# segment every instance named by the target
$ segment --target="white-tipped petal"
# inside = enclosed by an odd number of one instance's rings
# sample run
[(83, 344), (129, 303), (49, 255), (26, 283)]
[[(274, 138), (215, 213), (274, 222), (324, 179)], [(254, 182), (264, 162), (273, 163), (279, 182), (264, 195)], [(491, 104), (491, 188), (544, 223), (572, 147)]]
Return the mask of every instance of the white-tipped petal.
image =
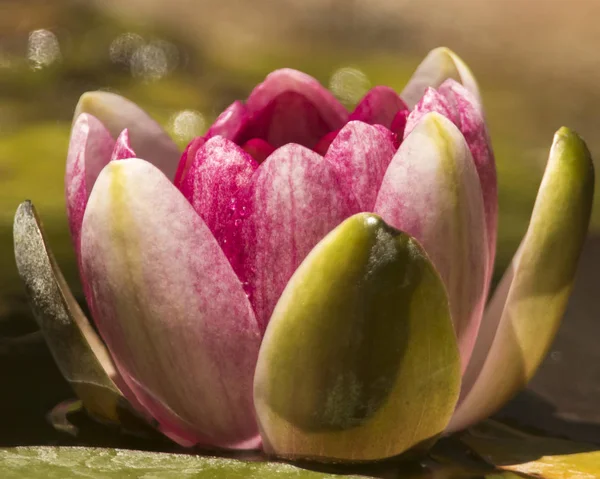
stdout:
[(419, 102), (428, 87), (436, 88), (440, 86), (446, 79), (451, 78), (459, 82), (473, 94), (481, 106), (481, 97), (477, 83), (472, 73), (469, 68), (457, 54), (445, 47), (438, 47), (430, 52), (420, 64), (407, 84), (401, 94), (401, 97), (411, 109)]
[(109, 163), (102, 172), (90, 197), (82, 228), (81, 254), (84, 277), (94, 319), (120, 371), (137, 398), (152, 414), (170, 437), (184, 438), (183, 444), (199, 443), (230, 448), (244, 447), (256, 442), (257, 432), (252, 395), (252, 382), (261, 337), (252, 310), (240, 282), (209, 229), (183, 196), (157, 168), (140, 159), (126, 159)]
[(74, 115), (75, 121), (81, 113), (88, 113), (100, 120), (115, 140), (124, 129), (128, 129), (132, 147), (139, 157), (148, 161), (161, 170), (169, 179), (173, 179), (180, 157), (180, 153), (176, 145), (165, 131), (143, 110), (133, 102), (119, 95), (110, 92), (95, 91), (82, 94), (77, 106)]
[(387, 170), (375, 204), (375, 213), (380, 214), (387, 223), (413, 236), (421, 243), (442, 277), (447, 289), (464, 371), (474, 345), (484, 306), (488, 260), (484, 207), (479, 178), (471, 154), (463, 136), (452, 122), (438, 113), (428, 113), (423, 118), (401, 145)]

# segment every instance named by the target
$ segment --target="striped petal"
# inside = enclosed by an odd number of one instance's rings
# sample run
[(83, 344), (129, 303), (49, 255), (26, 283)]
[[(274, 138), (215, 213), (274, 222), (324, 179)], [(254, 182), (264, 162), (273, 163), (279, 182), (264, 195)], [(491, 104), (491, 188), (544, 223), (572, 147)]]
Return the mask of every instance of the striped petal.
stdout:
[(81, 97), (75, 111), (75, 119), (82, 113), (88, 113), (99, 119), (109, 131), (113, 138), (117, 138), (122, 131), (127, 128), (131, 138), (131, 145), (138, 155), (158, 167), (169, 179), (173, 179), (180, 157), (180, 153), (176, 145), (164, 130), (137, 105), (121, 96), (109, 92), (95, 91), (84, 93)]
[(485, 298), (485, 286), (488, 264), (484, 209), (479, 179), (468, 147), (461, 133), (451, 121), (437, 113), (428, 113), (402, 144), (386, 172), (375, 206), (375, 212), (381, 215), (385, 221), (419, 240), (433, 261), (447, 288), (464, 371), (472, 351), (481, 319)]
[(288, 458), (304, 458), (326, 461), (356, 461), (377, 460), (397, 455), (413, 447), (430, 445), (447, 425), (458, 397), (460, 384), (460, 362), (444, 285), (421, 246), (412, 238), (388, 226), (376, 215), (361, 213), (350, 218), (326, 236), (312, 251), (294, 274), (277, 305), (261, 346), (254, 384), (255, 402), (266, 451)]
[(400, 95), (409, 107), (412, 108), (418, 103), (428, 87), (436, 88), (440, 86), (446, 79), (451, 78), (461, 83), (470, 92), (481, 106), (481, 98), (476, 80), (467, 65), (453, 52), (449, 49), (444, 47), (440, 47), (431, 51), (420, 64)]
[(269, 74), (264, 81), (255, 88), (247, 99), (246, 104), (248, 111), (254, 114), (264, 109), (278, 96), (286, 92), (292, 92), (300, 94), (316, 107), (331, 131), (341, 128), (348, 118), (348, 113), (344, 107), (334, 96), (315, 79), (305, 73), (290, 69), (280, 69)]
[(489, 305), (471, 362), (465, 376), (462, 399), (449, 427), (451, 431), (463, 429), (495, 412), (532, 378), (553, 340), (564, 312), (573, 284), (577, 264), (588, 228), (594, 189), (593, 163), (585, 143), (574, 132), (562, 127), (555, 136), (546, 170), (539, 191), (528, 230), (520, 247)]
[(332, 143), (327, 152), (325, 159), (334, 166), (345, 186), (351, 190), (358, 201), (360, 211), (372, 211), (383, 178), (389, 164), (396, 151), (394, 140), (395, 136), (388, 130), (384, 128), (375, 127), (359, 121), (351, 121), (341, 130)]
[(65, 187), (67, 210), (71, 235), (77, 253), (79, 256), (81, 226), (89, 195), (100, 172), (110, 160), (115, 141), (101, 122), (92, 115), (83, 113), (77, 117), (72, 127), (67, 159), (65, 179)]
[(356, 200), (342, 185), (333, 167), (319, 155), (299, 145), (290, 144), (277, 150), (256, 170), (250, 187), (238, 198), (237, 207), (239, 216), (233, 227), (232, 252), (243, 251), (242, 261), (229, 257), (245, 283), (260, 327), (264, 331), (274, 307), (290, 277), (311, 249), (330, 231), (345, 219), (359, 210)]
[(121, 373), (139, 400), (163, 426), (186, 445), (196, 442), (234, 449), (256, 443), (257, 433), (251, 389), (260, 336), (251, 307), (240, 283), (209, 229), (182, 195), (158, 169), (143, 160), (128, 159), (108, 164), (99, 177), (90, 198), (82, 229), (82, 264), (96, 323)]
[(199, 149), (180, 188), (180, 190), (207, 225), (219, 243), (223, 246), (223, 236), (226, 225), (230, 222), (233, 212), (233, 207), (232, 203), (238, 190), (245, 188), (249, 185), (253, 174), (258, 165), (254, 159), (233, 142), (222, 137), (218, 136), (207, 141), (205, 145)]
[(408, 110), (408, 108), (397, 93), (392, 88), (385, 86), (376, 86), (369, 91), (357, 105), (349, 117), (349, 121), (358, 120), (373, 125), (378, 124), (384, 126), (389, 129), (395, 116), (401, 111)]

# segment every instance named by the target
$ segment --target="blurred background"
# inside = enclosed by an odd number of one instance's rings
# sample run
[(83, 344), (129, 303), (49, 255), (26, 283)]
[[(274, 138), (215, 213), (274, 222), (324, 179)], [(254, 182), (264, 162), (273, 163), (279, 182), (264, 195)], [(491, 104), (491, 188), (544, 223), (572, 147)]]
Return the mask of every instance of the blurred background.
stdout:
[[(564, 124), (581, 133), (595, 156), (600, 158), (600, 55), (599, 2), (591, 0), (527, 0), (253, 0), (0, 0), (0, 339), (0, 377), (9, 379), (0, 407), (17, 412), (13, 415), (0, 414), (0, 431), (13, 431), (0, 442), (28, 441), (28, 428), (45, 427), (31, 411), (45, 411), (59, 400), (71, 395), (36, 338), (14, 262), (12, 248), (12, 220), (17, 205), (30, 198), (40, 211), (55, 254), (76, 294), (81, 292), (67, 228), (63, 190), (64, 164), (73, 109), (82, 92), (98, 89), (116, 91), (141, 105), (171, 133), (182, 149), (192, 137), (202, 134), (222, 109), (236, 99), (242, 99), (273, 69), (292, 66), (318, 78), (350, 109), (371, 86), (384, 83), (399, 91), (428, 50), (443, 44), (453, 49), (470, 65), (480, 83), (498, 164), (500, 217), (496, 278), (502, 274), (526, 229), (554, 132)], [(502, 413), (506, 417), (557, 433), (600, 442), (600, 360), (597, 287), (600, 276), (600, 208), (595, 208), (577, 284), (560, 336), (531, 387)], [(15, 337), (32, 338), (15, 344)]]

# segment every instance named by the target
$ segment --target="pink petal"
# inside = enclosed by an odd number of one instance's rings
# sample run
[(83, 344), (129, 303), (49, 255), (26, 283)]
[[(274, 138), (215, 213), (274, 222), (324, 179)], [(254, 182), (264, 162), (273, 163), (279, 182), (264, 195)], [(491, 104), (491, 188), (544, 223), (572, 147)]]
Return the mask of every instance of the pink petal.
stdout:
[[(191, 438), (203, 438), (206, 442), (219, 447), (234, 447), (254, 441), (258, 434), (252, 398), (252, 382), (260, 341), (260, 335), (251, 306), (238, 279), (210, 231), (188, 202), (161, 172), (149, 163), (137, 158), (108, 163), (100, 175), (89, 201), (82, 228), (82, 264), (96, 324), (120, 370), (139, 400), (172, 436), (182, 437), (187, 445)], [(180, 422), (170, 424), (173, 417), (181, 418)]]
[[(184, 447), (201, 446), (208, 447), (215, 446), (212, 438), (198, 432), (195, 427), (173, 411), (144, 387), (132, 378), (126, 370), (121, 364), (117, 363), (121, 375), (122, 381), (130, 394), (135, 394), (135, 398), (139, 404), (139, 408), (147, 414), (152, 414), (151, 419), (156, 420), (158, 430), (175, 442)], [(249, 439), (240, 441), (233, 444), (228, 444), (225, 448), (232, 449), (239, 449), (244, 450), (260, 448), (261, 441), (259, 435), (255, 435)]]
[(65, 179), (65, 188), (68, 216), (71, 235), (78, 257), (79, 255), (81, 226), (89, 195), (100, 172), (111, 159), (111, 155), (115, 142), (108, 131), (100, 121), (91, 115), (83, 113), (77, 117), (72, 127), (67, 159)]
[(222, 137), (217, 136), (208, 140), (204, 146), (199, 149), (180, 188), (181, 192), (188, 200), (209, 228), (219, 243), (223, 246), (224, 227), (230, 222), (232, 215), (232, 202), (238, 190), (247, 187), (250, 183), (253, 173), (258, 166), (256, 161), (233, 142)]
[(259, 138), (253, 138), (245, 143), (242, 147), (242, 149), (252, 156), (259, 164), (265, 161), (267, 157), (275, 151), (275, 148), (266, 141)]
[(235, 101), (226, 109), (222, 112), (209, 129), (206, 134), (206, 138), (210, 138), (216, 136), (221, 136), (230, 139), (235, 138), (248, 119), (248, 113), (245, 105), (239, 101)]
[(436, 112), (444, 116), (457, 124), (459, 119), (445, 97), (433, 88), (428, 88), (419, 102), (411, 112), (407, 119), (404, 134), (405, 139), (419, 123), (424, 116), (432, 112)]
[(174, 185), (180, 188), (183, 181), (188, 171), (191, 164), (194, 160), (197, 152), (206, 142), (206, 137), (195, 137), (187, 146), (181, 157), (175, 174), (174, 181), (173, 180)]
[(274, 307), (290, 277), (311, 249), (331, 230), (349, 216), (359, 211), (356, 200), (341, 183), (333, 167), (319, 155), (299, 145), (289, 144), (277, 150), (256, 170), (250, 187), (238, 197), (238, 210), (242, 212), (236, 222), (231, 235), (234, 246), (231, 251), (244, 250), (243, 258), (229, 258), (237, 269), (239, 275), (247, 284), (247, 288), (260, 328), (264, 332)]
[(81, 97), (76, 108), (75, 118), (82, 113), (88, 113), (99, 119), (115, 139), (125, 128), (129, 129), (132, 146), (139, 156), (155, 165), (171, 179), (173, 178), (179, 161), (180, 153), (176, 145), (162, 128), (147, 113), (134, 103), (119, 95), (104, 91), (86, 92)]
[(263, 108), (255, 113), (248, 121), (245, 126), (234, 139), (236, 143), (243, 144), (249, 140), (256, 138), (261, 138), (276, 148), (289, 143), (296, 143), (311, 148), (315, 147), (319, 140), (332, 129), (324, 119), (318, 107), (301, 94), (293, 91), (286, 91), (277, 96)]
[(119, 136), (116, 141), (111, 157), (111, 161), (131, 158), (135, 158), (137, 155), (133, 150), (130, 143), (128, 129), (124, 129)]
[(421, 243), (439, 272), (447, 288), (453, 321), (457, 334), (463, 371), (466, 367), (473, 348), (481, 319), (485, 298), (488, 260), (484, 209), (479, 179), (468, 147), (461, 133), (451, 121), (437, 113), (426, 114), (399, 148), (386, 173), (375, 206), (375, 212), (381, 214), (384, 220), (393, 226), (412, 235)]
[(395, 116), (401, 111), (408, 110), (408, 108), (401, 98), (393, 89), (386, 86), (376, 86), (369, 91), (357, 105), (355, 109), (349, 118), (349, 121), (355, 120), (359, 120), (372, 125), (377, 124), (390, 128)]
[(342, 104), (325, 88), (315, 79), (305, 73), (290, 69), (280, 69), (269, 74), (264, 81), (253, 90), (246, 102), (246, 106), (249, 112), (255, 113), (264, 109), (278, 96), (286, 92), (293, 92), (302, 95), (307, 101), (315, 106), (331, 131), (341, 128), (348, 118), (348, 113)]
[(341, 130), (329, 148), (325, 157), (335, 168), (345, 187), (350, 189), (358, 201), (360, 211), (372, 211), (385, 173), (390, 162), (396, 151), (394, 143), (395, 135), (385, 128), (378, 128), (359, 121), (351, 121)]
[(456, 125), (464, 136), (472, 155), (480, 179), (486, 217), (486, 225), (489, 248), (489, 269), (490, 279), (493, 272), (496, 248), (498, 212), (497, 181), (494, 156), (485, 122), (477, 99), (464, 86), (449, 78), (439, 87), (439, 93), (445, 97), (453, 113)]

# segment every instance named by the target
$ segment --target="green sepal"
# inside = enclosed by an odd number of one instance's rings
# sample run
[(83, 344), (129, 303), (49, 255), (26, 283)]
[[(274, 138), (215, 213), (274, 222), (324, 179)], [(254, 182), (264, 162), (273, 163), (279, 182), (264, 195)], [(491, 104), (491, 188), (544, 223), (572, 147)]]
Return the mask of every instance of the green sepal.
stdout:
[(460, 384), (460, 362), (455, 333), (451, 322), (446, 291), (438, 274), (416, 239), (386, 225), (381, 218), (373, 214), (361, 213), (348, 219), (330, 233), (313, 249), (290, 280), (274, 311), (261, 346), (255, 379), (255, 405), (266, 450), (281, 457), (343, 462), (371, 461), (396, 456), (412, 448), (429, 446), (447, 425), (457, 400)]

